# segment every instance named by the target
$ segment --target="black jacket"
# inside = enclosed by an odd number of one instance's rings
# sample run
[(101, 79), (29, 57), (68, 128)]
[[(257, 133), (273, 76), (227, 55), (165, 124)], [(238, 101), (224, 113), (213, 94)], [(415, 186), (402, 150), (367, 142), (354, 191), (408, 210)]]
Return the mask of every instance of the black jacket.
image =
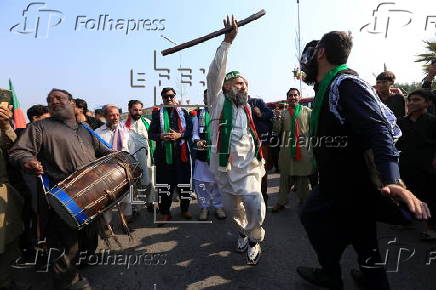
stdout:
[[(255, 124), (256, 130), (259, 137), (264, 144), (268, 144), (268, 143), (272, 129), (272, 124), (274, 116), (273, 112), (265, 103), (262, 99), (258, 98), (251, 98), (247, 101), (251, 107), (252, 111), (253, 120)], [(262, 115), (259, 119), (252, 108), (257, 107), (262, 111)]]
[[(161, 133), (160, 114), (160, 110), (152, 111), (152, 117), (150, 127), (148, 131), (149, 138), (156, 141), (156, 147), (154, 155), (154, 163), (158, 165), (165, 161), (165, 151), (164, 142), (160, 139)], [(191, 117), (186, 110), (182, 109), (185, 118), (186, 124), (186, 129), (181, 138), (175, 141), (170, 141), (176, 146), (173, 146), (173, 160), (175, 164), (181, 162), (180, 156), (181, 141), (185, 140), (188, 145), (192, 137), (192, 122)], [(170, 128), (176, 132), (180, 133), (178, 126), (178, 121), (179, 117), (175, 109), (172, 109), (169, 115), (170, 119)], [(190, 154), (189, 149), (187, 154)]]

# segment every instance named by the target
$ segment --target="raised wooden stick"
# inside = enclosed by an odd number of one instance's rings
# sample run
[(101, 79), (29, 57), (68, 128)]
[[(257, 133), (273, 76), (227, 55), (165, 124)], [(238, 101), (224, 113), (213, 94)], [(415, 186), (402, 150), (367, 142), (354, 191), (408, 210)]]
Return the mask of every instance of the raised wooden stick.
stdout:
[[(197, 38), (193, 40), (162, 51), (160, 52), (164, 56), (170, 54), (172, 54), (176, 52), (193, 46), (224, 34), (232, 30), (232, 27), (228, 27), (211, 33), (205, 36)], [(243, 26), (253, 21), (258, 19), (266, 14), (266, 12), (263, 8), (261, 11), (248, 17), (247, 18), (237, 22), (238, 23), (238, 27)]]

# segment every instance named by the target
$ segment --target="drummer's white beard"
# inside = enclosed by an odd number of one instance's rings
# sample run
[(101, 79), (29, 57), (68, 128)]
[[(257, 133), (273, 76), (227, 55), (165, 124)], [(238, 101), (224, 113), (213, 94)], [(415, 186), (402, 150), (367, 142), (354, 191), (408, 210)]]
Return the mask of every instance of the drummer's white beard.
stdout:
[(238, 91), (236, 88), (232, 87), (231, 90), (226, 93), (225, 92), (226, 97), (230, 99), (231, 101), (237, 105), (243, 105), (247, 104), (248, 98), (248, 93), (238, 93)]

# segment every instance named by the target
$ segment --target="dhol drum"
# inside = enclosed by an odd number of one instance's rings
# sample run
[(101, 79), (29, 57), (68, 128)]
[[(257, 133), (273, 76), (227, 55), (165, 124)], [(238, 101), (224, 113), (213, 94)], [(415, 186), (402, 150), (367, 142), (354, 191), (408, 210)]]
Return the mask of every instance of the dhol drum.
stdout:
[(98, 216), (115, 205), (129, 192), (130, 186), (134, 184), (140, 177), (142, 172), (133, 156), (124, 151), (111, 153), (94, 161), (85, 167), (81, 168), (54, 187), (47, 193), (48, 202), (55, 211), (67, 224), (76, 229), (80, 229), (88, 224)]

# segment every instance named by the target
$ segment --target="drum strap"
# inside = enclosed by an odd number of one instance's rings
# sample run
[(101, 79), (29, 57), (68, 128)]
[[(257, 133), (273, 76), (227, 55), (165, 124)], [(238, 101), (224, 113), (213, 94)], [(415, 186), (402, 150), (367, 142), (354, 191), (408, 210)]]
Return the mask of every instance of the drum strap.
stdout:
[(97, 134), (97, 133), (84, 123), (83, 122), (81, 123), (82, 127), (83, 127), (87, 130), (88, 130), (90, 134), (97, 138), (100, 142), (104, 144), (107, 148), (112, 149), (112, 145), (108, 143)]

